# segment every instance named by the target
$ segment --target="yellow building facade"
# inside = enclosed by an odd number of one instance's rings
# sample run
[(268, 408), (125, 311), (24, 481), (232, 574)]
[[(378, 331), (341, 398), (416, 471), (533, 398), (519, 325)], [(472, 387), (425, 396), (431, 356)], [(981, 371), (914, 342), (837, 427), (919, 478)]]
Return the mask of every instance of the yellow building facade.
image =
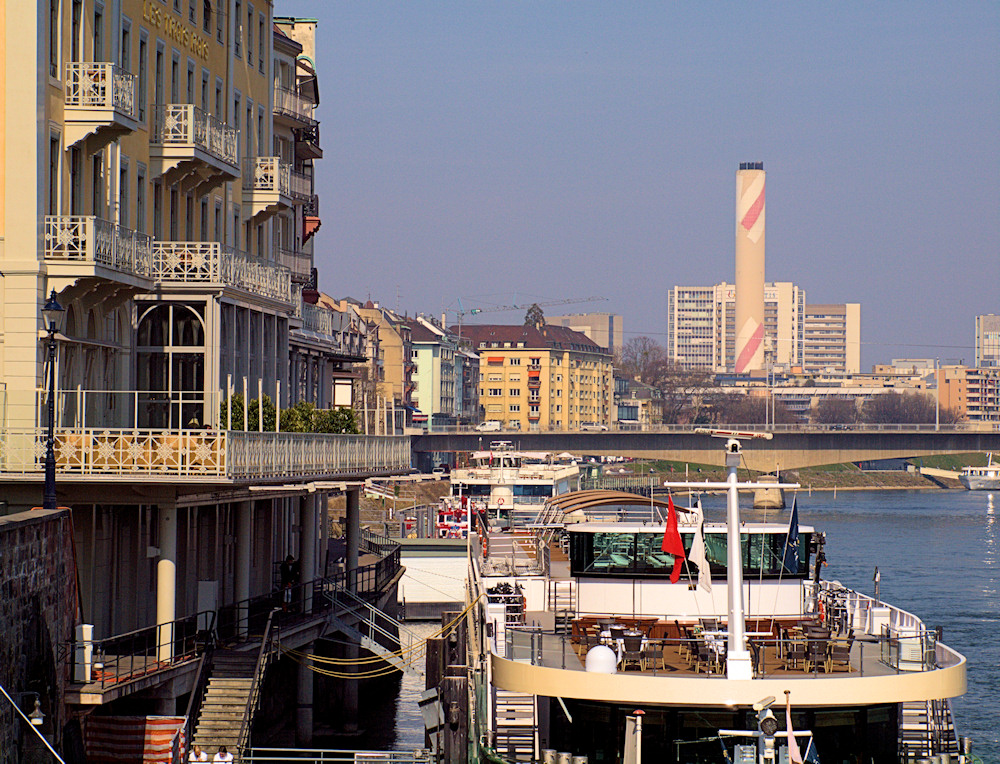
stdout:
[(590, 427), (611, 427), (613, 412), (613, 368), (610, 354), (582, 333), (560, 326), (540, 326), (465, 325), (462, 336), (480, 356), (480, 406), (485, 421), (498, 420), (507, 427), (525, 430), (578, 430)]

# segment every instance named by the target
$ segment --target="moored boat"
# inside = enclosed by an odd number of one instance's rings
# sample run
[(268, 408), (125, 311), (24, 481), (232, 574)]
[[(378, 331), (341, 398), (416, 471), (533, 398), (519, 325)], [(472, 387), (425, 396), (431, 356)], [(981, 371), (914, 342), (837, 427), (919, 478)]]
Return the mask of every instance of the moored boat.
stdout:
[(966, 489), (973, 490), (1000, 490), (1000, 464), (993, 463), (992, 453), (989, 453), (986, 466), (967, 466), (963, 468), (959, 476), (959, 480)]
[[(727, 440), (730, 481), (697, 487), (728, 490), (730, 499), (725, 523), (706, 522), (699, 506), (673, 507), (671, 502), (615, 492), (585, 491), (552, 498), (530, 527), (490, 535), (488, 544), (471, 544), (470, 596), (477, 613), (471, 634), (476, 703), (474, 717), (480, 754), (510, 761), (546, 761), (560, 752), (591, 762), (618, 760), (641, 725), (643, 759), (661, 762), (787, 761), (791, 748), (830, 761), (901, 762), (946, 753), (956, 762), (964, 759), (949, 700), (965, 693), (965, 660), (915, 615), (821, 577), (826, 539), (813, 526), (799, 525), (794, 504), (788, 523), (741, 523), (736, 498), (738, 490), (754, 490), (755, 484), (737, 482), (740, 442)], [(790, 711), (776, 717), (769, 707), (787, 698)]]

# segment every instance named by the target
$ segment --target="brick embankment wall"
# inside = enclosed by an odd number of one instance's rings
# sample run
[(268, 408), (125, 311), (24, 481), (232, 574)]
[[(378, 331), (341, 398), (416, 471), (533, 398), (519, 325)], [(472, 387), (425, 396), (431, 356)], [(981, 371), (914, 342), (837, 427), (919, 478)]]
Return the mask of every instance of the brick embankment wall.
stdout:
[[(67, 762), (73, 761), (79, 740), (78, 723), (69, 721), (62, 699), (68, 677), (65, 666), (58, 662), (73, 636), (77, 607), (76, 575), (70, 511), (64, 509), (51, 511), (37, 510), (0, 517), (0, 678), (0, 682), (16, 702), (20, 693), (38, 693), (45, 719), (42, 731), (64, 755)], [(29, 757), (41, 743), (6, 700), (0, 696), (0, 764), (15, 764), (19, 759), (19, 748)], [(21, 709), (30, 713), (34, 701), (24, 696)]]

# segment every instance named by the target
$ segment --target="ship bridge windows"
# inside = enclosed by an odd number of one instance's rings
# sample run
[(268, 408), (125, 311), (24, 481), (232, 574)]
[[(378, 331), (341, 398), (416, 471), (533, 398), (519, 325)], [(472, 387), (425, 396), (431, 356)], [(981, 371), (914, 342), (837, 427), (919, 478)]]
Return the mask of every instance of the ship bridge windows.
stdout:
[[(636, 531), (569, 532), (571, 574), (575, 576), (622, 576), (646, 578), (670, 577), (675, 557), (662, 551), (662, 530)], [(808, 551), (811, 534), (802, 531), (799, 537), (799, 565), (796, 571), (786, 570), (783, 563), (787, 534), (782, 532), (741, 533), (741, 553), (744, 575), (761, 578), (804, 578), (808, 575), (809, 563)], [(724, 533), (706, 533), (705, 540), (706, 556), (713, 574), (722, 577), (727, 569), (727, 537)], [(684, 563), (683, 576), (697, 580), (698, 566), (688, 560)], [(681, 533), (683, 544), (689, 556), (694, 533)]]

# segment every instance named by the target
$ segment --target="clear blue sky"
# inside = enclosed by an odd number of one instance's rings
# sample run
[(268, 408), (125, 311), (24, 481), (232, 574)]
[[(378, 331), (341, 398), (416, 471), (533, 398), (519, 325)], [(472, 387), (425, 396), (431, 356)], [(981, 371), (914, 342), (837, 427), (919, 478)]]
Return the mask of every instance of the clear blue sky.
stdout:
[[(734, 176), (739, 162), (763, 160), (767, 171), (767, 279), (795, 282), (806, 289), (809, 302), (862, 302), (863, 366), (898, 356), (972, 359), (974, 315), (1000, 311), (1000, 5), (995, 2), (762, 3), (476, 2), (352, 2), (277, 0), (275, 14), (318, 17), (323, 159), (318, 168), (323, 227), (317, 238), (321, 289), (337, 296), (368, 297), (413, 313), (451, 308), (602, 295), (607, 302), (547, 309), (547, 313), (606, 310), (624, 315), (626, 333), (664, 339), (667, 288), (676, 284), (709, 284), (734, 278)], [(492, 322), (521, 322), (521, 312), (483, 314)]]

